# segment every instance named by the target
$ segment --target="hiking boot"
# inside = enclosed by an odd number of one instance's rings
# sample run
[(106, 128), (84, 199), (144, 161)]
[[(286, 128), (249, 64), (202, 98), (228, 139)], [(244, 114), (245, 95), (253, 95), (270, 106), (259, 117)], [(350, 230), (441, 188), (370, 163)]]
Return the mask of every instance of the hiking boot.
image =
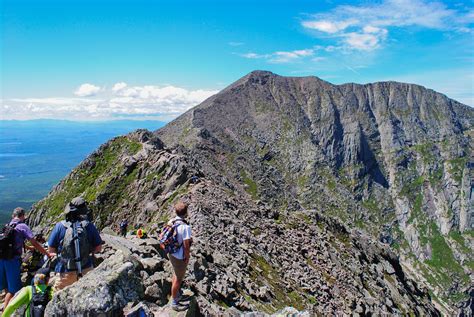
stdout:
[(175, 303), (173, 302), (171, 306), (172, 309), (179, 312), (181, 311), (185, 311), (186, 310), (190, 307), (189, 306), (188, 304)]
[(179, 290), (178, 295), (176, 301), (176, 302), (180, 302), (189, 300), (191, 296), (187, 294), (184, 294), (182, 290)]

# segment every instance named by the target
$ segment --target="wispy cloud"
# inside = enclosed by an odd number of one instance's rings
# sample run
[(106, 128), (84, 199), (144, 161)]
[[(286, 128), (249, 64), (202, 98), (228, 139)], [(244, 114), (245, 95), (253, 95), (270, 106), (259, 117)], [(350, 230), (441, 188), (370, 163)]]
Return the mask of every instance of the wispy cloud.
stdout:
[(76, 96), (83, 97), (93, 96), (97, 94), (97, 93), (101, 91), (101, 88), (92, 84), (86, 83), (84, 83), (76, 89), (74, 93)]
[(106, 91), (100, 88), (101, 98), (65, 98), (61, 97), (47, 98), (40, 98), (6, 99), (0, 105), (0, 119), (19, 119), (23, 120), (30, 119), (49, 118), (79, 120), (102, 120), (133, 117), (135, 118), (156, 117), (157, 114), (168, 119), (172, 119), (219, 91), (213, 90), (190, 90), (173, 86), (156, 86), (152, 85), (142, 86), (129, 86), (122, 81), (113, 85), (111, 89)]
[(347, 5), (341, 5), (328, 12), (313, 15), (310, 19), (300, 22), (305, 29), (316, 31), (316, 35), (339, 38), (342, 44), (346, 48), (357, 50), (368, 51), (379, 48), (387, 37), (390, 28), (401, 27), (418, 27), (448, 31), (471, 32), (470, 24), (474, 22), (474, 15), (472, 10), (457, 10), (451, 9), (441, 2), (431, 2), (423, 0), (386, 0), (381, 3), (357, 6)]
[(244, 45), (246, 43), (240, 42), (232, 41), (227, 43), (229, 44), (227, 45), (233, 46), (235, 47)]
[(289, 51), (277, 51), (272, 53), (266, 54), (259, 54), (252, 52), (247, 53), (243, 54), (237, 54), (240, 56), (249, 59), (263, 59), (270, 63), (288, 63), (297, 62), (313, 56), (313, 61), (317, 61), (317, 57), (314, 57), (315, 53), (319, 48), (312, 48), (310, 49), (305, 49)]

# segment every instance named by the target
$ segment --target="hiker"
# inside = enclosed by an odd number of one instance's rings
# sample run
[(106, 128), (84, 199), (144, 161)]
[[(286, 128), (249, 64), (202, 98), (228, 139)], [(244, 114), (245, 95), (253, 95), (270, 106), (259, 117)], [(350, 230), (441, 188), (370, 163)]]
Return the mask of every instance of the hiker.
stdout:
[(93, 258), (89, 255), (100, 252), (103, 242), (97, 229), (93, 223), (89, 222), (90, 211), (85, 200), (81, 197), (76, 197), (65, 207), (65, 220), (56, 224), (48, 240), (49, 248), (51, 252), (58, 252), (58, 261), (54, 270), (59, 276), (54, 285), (54, 290), (60, 290), (74, 283), (81, 277), (93, 269)]
[(13, 298), (6, 307), (1, 317), (10, 317), (16, 310), (22, 306), (27, 305), (24, 315), (26, 317), (43, 317), (47, 303), (51, 300), (52, 294), (52, 288), (48, 285), (49, 281), (50, 272), (49, 268), (40, 268), (35, 274), (32, 283), (32, 285), (23, 287)]
[(191, 183), (193, 184), (197, 184), (199, 181), (199, 177), (197, 175), (193, 175), (190, 179)]
[(6, 307), (16, 292), (21, 289), (22, 285), (21, 280), (21, 257), (25, 240), (29, 241), (33, 247), (41, 253), (48, 256), (48, 258), (55, 256), (53, 251), (48, 251), (39, 243), (34, 239), (33, 234), (29, 227), (24, 222), (26, 218), (26, 213), (24, 209), (20, 207), (14, 209), (11, 222), (4, 227), (0, 236), (0, 289), (2, 290), (6, 289), (4, 307)]
[(128, 221), (127, 219), (123, 219), (120, 223), (119, 225), (120, 233), (121, 236), (125, 237), (127, 232), (128, 225)]
[[(180, 288), (186, 272), (190, 257), (190, 248), (192, 243), (191, 228), (186, 221), (188, 206), (182, 202), (178, 202), (174, 207), (176, 213), (176, 217), (170, 220), (160, 236), (160, 242), (165, 242), (162, 246), (168, 254), (168, 257), (172, 265), (174, 273), (172, 280), (172, 287), (171, 291), (172, 299), (172, 310), (181, 311), (190, 308), (188, 304), (179, 303), (185, 298)], [(170, 234), (165, 238), (167, 232)]]
[[(35, 272), (42, 267), (46, 260), (43, 254), (39, 253), (29, 242), (25, 242), (25, 253), (22, 260), (23, 264), (23, 269), (28, 272)], [(39, 243), (46, 249), (46, 241), (42, 233), (38, 233), (34, 235), (34, 239)]]
[(137, 238), (142, 239), (148, 238), (147, 237), (147, 233), (145, 229), (141, 228), (139, 228), (138, 230), (137, 228), (136, 234)]

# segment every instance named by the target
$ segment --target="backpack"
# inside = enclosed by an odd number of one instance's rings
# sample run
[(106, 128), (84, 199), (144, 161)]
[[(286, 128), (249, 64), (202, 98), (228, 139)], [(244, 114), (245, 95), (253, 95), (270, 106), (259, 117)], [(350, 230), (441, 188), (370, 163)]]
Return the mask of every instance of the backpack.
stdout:
[[(62, 247), (60, 253), (61, 259), (64, 264), (65, 262), (66, 270), (73, 271), (77, 270), (76, 263), (77, 256), (79, 258), (81, 263), (81, 267), (87, 264), (89, 260), (90, 249), (90, 245), (87, 234), (86, 228), (89, 223), (87, 220), (83, 220), (72, 223), (68, 221), (62, 221), (61, 223), (66, 227), (66, 231), (62, 243)], [(77, 223), (77, 238), (79, 241), (79, 255), (76, 255), (75, 251), (75, 247), (73, 233), (73, 225)]]
[(17, 224), (18, 223), (14, 223), (10, 224), (6, 224), (3, 228), (0, 234), (0, 259), (12, 259), (16, 254), (15, 255), (14, 244), (14, 239), (16, 231), (15, 228)]
[(176, 219), (170, 224), (165, 225), (160, 233), (159, 238), (160, 248), (164, 250), (165, 254), (172, 254), (177, 252), (181, 248), (182, 244), (178, 240), (178, 233), (177, 228), (181, 225), (186, 223), (184, 220)]
[(29, 304), (30, 316), (31, 317), (43, 317), (45, 316), (45, 312), (46, 306), (50, 300), (49, 296), (51, 288), (50, 286), (46, 287), (45, 291), (39, 293), (36, 291), (36, 287), (32, 284), (32, 298)]

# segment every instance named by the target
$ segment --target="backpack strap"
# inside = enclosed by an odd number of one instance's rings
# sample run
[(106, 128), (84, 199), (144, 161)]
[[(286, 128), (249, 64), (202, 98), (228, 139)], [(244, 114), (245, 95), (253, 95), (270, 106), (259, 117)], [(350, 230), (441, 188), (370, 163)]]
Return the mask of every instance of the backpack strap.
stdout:
[[(29, 307), (30, 316), (34, 316), (34, 308), (32, 304), (32, 301), (34, 297), (36, 294), (36, 289), (35, 285), (31, 285), (32, 291), (32, 298), (29, 302), (29, 306), (28, 309)], [(28, 310), (25, 310), (25, 317), (26, 315), (26, 311)]]

